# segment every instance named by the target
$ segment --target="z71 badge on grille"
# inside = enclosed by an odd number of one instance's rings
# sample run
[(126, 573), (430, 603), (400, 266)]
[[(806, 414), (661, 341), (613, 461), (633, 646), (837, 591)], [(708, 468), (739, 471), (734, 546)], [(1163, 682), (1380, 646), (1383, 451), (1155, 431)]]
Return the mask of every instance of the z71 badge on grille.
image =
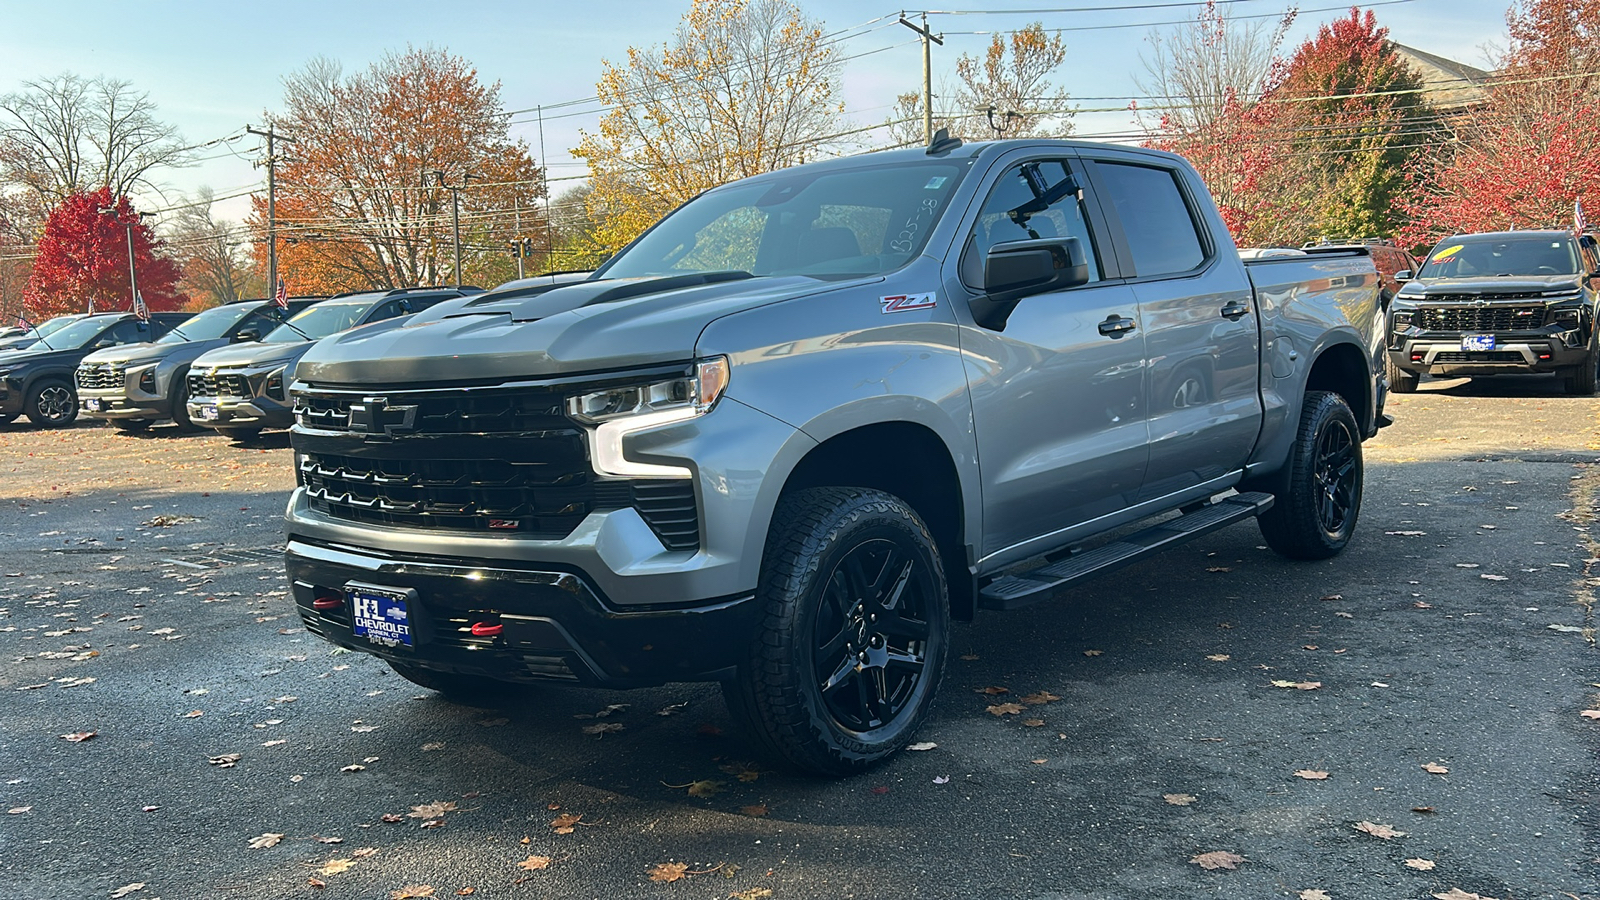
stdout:
[(886, 296), (880, 298), (883, 314), (933, 308), (936, 304), (936, 293), (930, 292), (917, 294)]

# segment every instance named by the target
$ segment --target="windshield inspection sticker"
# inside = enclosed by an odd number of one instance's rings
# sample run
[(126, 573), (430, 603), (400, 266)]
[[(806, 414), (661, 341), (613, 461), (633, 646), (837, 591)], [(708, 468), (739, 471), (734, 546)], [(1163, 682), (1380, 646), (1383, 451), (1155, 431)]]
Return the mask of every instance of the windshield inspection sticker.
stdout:
[(948, 181), (948, 176), (934, 176), (929, 179), (925, 186), (924, 190), (935, 190), (940, 188)]
[(936, 304), (936, 293), (927, 293), (888, 296), (880, 297), (883, 314), (933, 308)]

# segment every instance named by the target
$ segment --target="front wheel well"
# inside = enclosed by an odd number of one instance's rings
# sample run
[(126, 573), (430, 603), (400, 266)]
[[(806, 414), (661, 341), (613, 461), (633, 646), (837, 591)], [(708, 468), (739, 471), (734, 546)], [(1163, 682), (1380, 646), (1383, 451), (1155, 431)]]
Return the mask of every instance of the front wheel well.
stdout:
[(881, 490), (899, 497), (916, 510), (936, 539), (949, 587), (952, 618), (971, 620), (975, 606), (972, 576), (966, 564), (961, 484), (953, 459), (942, 440), (929, 428), (912, 422), (889, 422), (865, 426), (831, 437), (810, 450), (790, 474), (782, 489), (784, 494), (811, 487), (857, 487)]

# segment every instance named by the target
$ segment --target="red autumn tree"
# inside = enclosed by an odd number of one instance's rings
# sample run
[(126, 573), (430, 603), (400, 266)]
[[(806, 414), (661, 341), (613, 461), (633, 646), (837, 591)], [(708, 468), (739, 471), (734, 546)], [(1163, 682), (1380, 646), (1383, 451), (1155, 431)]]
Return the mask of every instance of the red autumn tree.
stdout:
[(1450, 234), (1524, 227), (1570, 227), (1575, 200), (1583, 200), (1591, 215), (1600, 205), (1600, 132), (1595, 127), (1600, 110), (1600, 0), (1528, 0), (1513, 7), (1507, 15), (1511, 44), (1490, 89), (1489, 100), (1454, 123), (1457, 141), (1433, 145), (1417, 166), (1420, 185), (1403, 204), (1413, 221), (1403, 235), (1409, 245), (1425, 247)]
[[(85, 311), (91, 301), (97, 311), (130, 310), (132, 301), (129, 281), (128, 230), (123, 223), (139, 218), (126, 196), (112, 197), (109, 187), (86, 193), (72, 193), (51, 212), (39, 241), (33, 269), (23, 296), (27, 309), (40, 319), (59, 314)], [(152, 310), (176, 310), (187, 298), (176, 289), (182, 271), (176, 262), (162, 254), (163, 245), (142, 222), (132, 227), (134, 263), (141, 293)]]

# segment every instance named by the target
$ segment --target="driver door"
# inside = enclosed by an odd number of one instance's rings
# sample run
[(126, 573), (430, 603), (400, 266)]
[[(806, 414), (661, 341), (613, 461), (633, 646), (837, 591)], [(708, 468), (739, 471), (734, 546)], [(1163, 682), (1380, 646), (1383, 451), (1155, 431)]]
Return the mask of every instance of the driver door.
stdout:
[(983, 260), (990, 246), (1002, 242), (1057, 237), (1077, 237), (1089, 262), (1089, 282), (1083, 285), (1024, 297), (998, 330), (964, 321), (960, 336), (972, 403), (983, 492), (984, 539), (980, 554), (985, 557), (1130, 506), (1144, 479), (1147, 459), (1145, 345), (1134, 291), (1122, 282), (1097, 206), (1072, 191), (1036, 213), (1022, 214), (1019, 209), (1049, 197), (1062, 180), (1074, 176), (1074, 161), (1047, 157), (1012, 164), (995, 184), (972, 225), (959, 262), (959, 279), (974, 298), (983, 296)]

